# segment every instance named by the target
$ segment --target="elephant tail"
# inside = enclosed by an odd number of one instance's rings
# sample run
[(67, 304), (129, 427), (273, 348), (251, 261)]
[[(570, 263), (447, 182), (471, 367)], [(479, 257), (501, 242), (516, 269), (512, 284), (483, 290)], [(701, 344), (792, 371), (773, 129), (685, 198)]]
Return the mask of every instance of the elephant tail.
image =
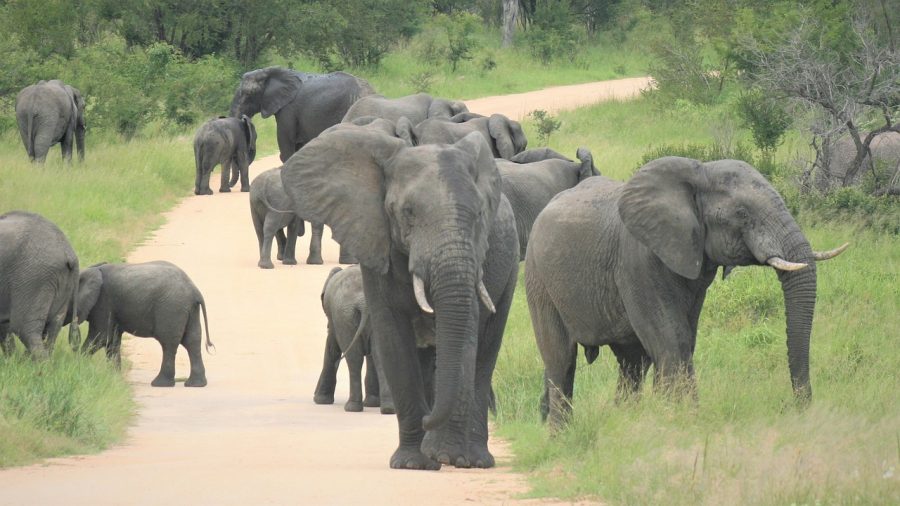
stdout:
[[(201, 295), (198, 303), (202, 311), (203, 317), (203, 322), (206, 334), (206, 341), (205, 348), (208, 353), (215, 354), (216, 349), (214, 344), (211, 342), (209, 333), (207, 313), (204, 299)], [(212, 349), (212, 351), (209, 350)]]
[(67, 262), (67, 266), (72, 272), (74, 279), (74, 285), (70, 300), (69, 309), (71, 316), (69, 327), (68, 341), (74, 352), (78, 350), (82, 340), (79, 326), (78, 303), (80, 272), (77, 258), (72, 261)]
[(354, 346), (363, 334), (366, 327), (368, 323), (368, 311), (363, 311), (361, 317), (359, 325), (353, 338), (350, 343), (341, 355), (340, 359), (343, 360), (350, 351)]
[(37, 131), (35, 127), (35, 115), (29, 111), (24, 114), (24, 125), (21, 126), (20, 132), (28, 155), (31, 160), (35, 160), (35, 138)]

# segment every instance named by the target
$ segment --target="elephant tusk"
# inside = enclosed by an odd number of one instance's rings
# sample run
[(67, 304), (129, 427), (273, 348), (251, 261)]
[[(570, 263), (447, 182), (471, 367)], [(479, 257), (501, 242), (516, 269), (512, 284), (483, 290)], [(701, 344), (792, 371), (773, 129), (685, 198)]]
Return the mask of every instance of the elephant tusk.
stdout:
[(478, 293), (481, 300), (484, 305), (492, 314), (496, 314), (496, 309), (486, 288), (482, 280), (480, 280), (478, 284)]
[(807, 267), (807, 263), (798, 263), (790, 262), (779, 257), (773, 257), (769, 259), (768, 258), (767, 263), (773, 267), (782, 271), (796, 271)]
[(414, 274), (413, 279), (414, 292), (416, 300), (422, 310), (426, 313), (433, 314), (434, 310), (429, 303), (425, 292), (424, 281), (419, 276)]
[(821, 261), (828, 260), (835, 257), (839, 255), (849, 247), (849, 243), (846, 243), (841, 246), (830, 251), (822, 252), (814, 251), (813, 254), (815, 261)]

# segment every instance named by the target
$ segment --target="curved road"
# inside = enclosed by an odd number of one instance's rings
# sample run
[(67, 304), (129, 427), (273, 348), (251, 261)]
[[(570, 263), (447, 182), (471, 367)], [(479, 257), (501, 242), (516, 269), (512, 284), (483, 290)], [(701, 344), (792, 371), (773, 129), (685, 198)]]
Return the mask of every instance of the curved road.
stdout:
[[(130, 263), (166, 259), (182, 267), (204, 293), (209, 311), (211, 336), (218, 350), (216, 355), (203, 354), (210, 386), (201, 389), (149, 387), (159, 368), (161, 352), (156, 340), (128, 338), (124, 348), (133, 365), (129, 377), (141, 410), (125, 442), (98, 455), (51, 459), (41, 464), (0, 471), (0, 505), (54, 505), (59, 504), (126, 505), (192, 504), (205, 505), (310, 504), (320, 505), (381, 504), (552, 504), (546, 501), (513, 499), (528, 489), (523, 477), (509, 471), (504, 444), (495, 438), (489, 442), (500, 466), (489, 470), (463, 470), (445, 466), (440, 472), (391, 471), (387, 462), (397, 443), (397, 420), (370, 408), (362, 413), (345, 413), (342, 408), (348, 389), (345, 367), (341, 367), (335, 405), (321, 406), (312, 403), (312, 394), (321, 365), (326, 324), (318, 297), (324, 280), (337, 260), (337, 245), (326, 236), (323, 246), (324, 266), (277, 266), (268, 272), (257, 268), (258, 251), (245, 193), (236, 193), (187, 198), (166, 215), (166, 223), (129, 256)], [(643, 78), (552, 88), (530, 93), (468, 101), (471, 111), (489, 114), (497, 111), (517, 119), (533, 109), (557, 111), (607, 99), (631, 97), (649, 82)], [(251, 168), (253, 175), (279, 164), (277, 155), (258, 160)], [(186, 377), (188, 368), (186, 351), (178, 350), (177, 377)], [(298, 259), (305, 260), (309, 235), (298, 243)]]

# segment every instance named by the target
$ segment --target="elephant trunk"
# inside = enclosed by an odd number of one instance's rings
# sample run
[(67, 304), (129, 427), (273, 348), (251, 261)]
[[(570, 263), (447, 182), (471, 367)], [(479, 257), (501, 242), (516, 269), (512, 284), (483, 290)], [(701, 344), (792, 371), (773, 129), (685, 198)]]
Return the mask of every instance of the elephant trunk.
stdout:
[(816, 288), (817, 284), (816, 265), (811, 247), (795, 222), (791, 220), (783, 241), (784, 255), (789, 261), (806, 263), (807, 267), (793, 271), (777, 271), (781, 282), (784, 295), (789, 368), (794, 394), (797, 402), (805, 406), (811, 399), (811, 389), (809, 373), (809, 346), (816, 299)]
[(433, 296), (436, 330), (436, 345), (437, 349), (435, 379), (436, 388), (432, 413), (424, 418), (423, 425), (426, 430), (436, 429), (448, 421), (454, 411), (465, 412), (465, 404), (471, 400), (474, 394), (475, 363), (477, 348), (477, 335), (476, 322), (479, 309), (475, 292), (477, 271), (470, 247), (469, 252), (452, 259), (446, 259), (432, 270), (430, 291)]

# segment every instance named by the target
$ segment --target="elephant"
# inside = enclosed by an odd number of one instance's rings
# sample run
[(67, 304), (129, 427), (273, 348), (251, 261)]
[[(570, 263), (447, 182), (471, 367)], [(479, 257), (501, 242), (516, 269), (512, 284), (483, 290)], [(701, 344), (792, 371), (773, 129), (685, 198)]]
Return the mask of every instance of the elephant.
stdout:
[(343, 122), (351, 122), (356, 119), (368, 116), (385, 119), (395, 123), (402, 117), (406, 117), (413, 126), (429, 118), (439, 118), (448, 119), (458, 114), (468, 112), (466, 105), (462, 102), (436, 98), (424, 93), (390, 99), (380, 95), (370, 95), (359, 100), (350, 107), (343, 118)]
[[(209, 195), (213, 193), (209, 185), (211, 174), (216, 165), (222, 166), (219, 192), (230, 192), (240, 176), (242, 193), (250, 190), (249, 175), (249, 165), (255, 160), (257, 135), (255, 128), (249, 116), (243, 115), (239, 118), (231, 117), (221, 117), (207, 121), (197, 130), (194, 140), (194, 148), (196, 171), (194, 194), (199, 195)], [(229, 182), (229, 172), (231, 177)]]
[(15, 104), (16, 117), (20, 134), (30, 160), (34, 162), (43, 163), (51, 146), (60, 143), (63, 159), (71, 163), (73, 147), (73, 141), (78, 152), (79, 162), (84, 160), (85, 122), (84, 118), (85, 102), (79, 90), (58, 80), (42, 81), (26, 87), (17, 96)]
[[(38, 359), (46, 358), (53, 350), (55, 342), (67, 315), (77, 310), (76, 294), (79, 287), (79, 260), (65, 235), (55, 224), (38, 214), (22, 211), (10, 211), (0, 216), (0, 346), (7, 355), (12, 352), (14, 344), (7, 336), (11, 332), (17, 335), (33, 358)], [(78, 346), (81, 338), (77, 321), (69, 329), (69, 341), (72, 346)]]
[(810, 401), (809, 344), (816, 293), (816, 262), (838, 255), (847, 245), (825, 253), (814, 252), (776, 190), (750, 164), (735, 160), (702, 162), (682, 157), (667, 157), (648, 162), (625, 184), (597, 175), (556, 196), (535, 219), (525, 260), (526, 294), (537, 343), (545, 368), (541, 414), (556, 427), (564, 424), (570, 412), (578, 344), (582, 345), (589, 363), (596, 359), (601, 345), (609, 345), (619, 364), (617, 399), (638, 395), (649, 366), (654, 365), (655, 386), (666, 392), (696, 395), (692, 361), (699, 317), (707, 290), (721, 265), (724, 277), (734, 266), (767, 265), (775, 268), (784, 292), (789, 370), (796, 402), (802, 407)]
[(170, 387), (175, 385), (175, 357), (179, 343), (186, 348), (190, 361), (190, 374), (185, 383), (185, 387), (203, 387), (208, 385), (201, 353), (202, 333), (200, 323), (200, 309), (203, 315), (203, 325), (206, 329), (206, 349), (214, 348), (210, 340), (205, 301), (201, 293), (185, 272), (172, 263), (163, 260), (133, 264), (96, 264), (80, 272), (77, 313), (79, 320), (89, 321), (88, 334), (81, 348), (82, 352), (91, 354), (105, 346), (108, 358), (121, 365), (121, 333), (126, 332), (139, 337), (155, 337), (162, 347), (163, 355), (160, 371), (150, 384), (155, 387)]
[[(373, 352), (369, 312), (363, 289), (362, 272), (357, 264), (343, 269), (337, 266), (331, 270), (322, 289), (321, 297), (323, 308), (328, 320), (328, 330), (322, 370), (315, 390), (314, 399), (315, 404), (333, 404), (338, 365), (342, 357), (346, 359), (350, 377), (350, 396), (343, 409), (349, 412), (360, 412), (365, 407), (380, 407), (381, 414), (395, 414), (393, 402), (379, 363)], [(363, 399), (361, 370), (364, 360), (366, 364), (365, 389), (367, 395)]]
[[(250, 195), (250, 204), (251, 216), (258, 240), (260, 251), (259, 268), (272, 269), (271, 252), (272, 240), (275, 236), (278, 249), (277, 258), (287, 265), (296, 265), (295, 251), (297, 238), (305, 234), (304, 220), (293, 212), (291, 202), (282, 185), (281, 174), (282, 166), (265, 171), (258, 175), (251, 184)], [(324, 224), (311, 224), (312, 234), (307, 264), (322, 264), (321, 243)], [(286, 228), (287, 234), (282, 230)]]
[(577, 150), (577, 163), (548, 148), (543, 148), (521, 152), (509, 160), (497, 159), (496, 163), (502, 179), (502, 192), (509, 200), (515, 215), (520, 251), (520, 260), (524, 260), (527, 245), (532, 226), (537, 216), (556, 194), (573, 187), (585, 179), (599, 174), (593, 163), (593, 157), (589, 150), (582, 147)]
[(399, 446), (390, 458), (390, 468), (439, 470), (443, 463), (461, 467), (492, 467), (495, 461), (488, 449), (487, 413), (491, 400), (491, 381), (517, 278), (517, 240), (512, 209), (500, 190), (500, 177), (489, 147), (481, 135), (473, 132), (454, 144), (415, 146), (387, 133), (391, 123), (378, 119), (365, 127), (346, 122), (320, 135), (295, 154), (281, 171), (284, 186), (298, 214), (331, 226), (335, 239), (359, 260), (365, 297), (368, 303), (376, 350), (393, 397), (399, 425)]
[[(892, 180), (885, 189), (891, 193), (900, 192), (900, 169), (900, 133), (893, 131), (886, 131), (874, 137), (869, 147), (871, 155), (875, 161), (876, 168), (887, 169), (888, 177), (894, 176)], [(856, 146), (851, 138), (847, 136), (837, 140), (831, 150), (831, 160), (828, 172), (820, 171), (816, 173), (815, 185), (818, 189), (823, 190), (844, 186), (844, 180), (848, 171), (854, 163), (857, 152)], [(851, 183), (858, 184), (866, 170), (871, 156), (867, 156), (863, 163), (864, 168), (859, 171)], [(863, 133), (860, 137), (864, 138), (869, 134)]]
[(264, 119), (275, 114), (278, 143), (281, 161), (285, 161), (295, 152), (325, 129), (340, 122), (352, 104), (360, 98), (373, 94), (374, 90), (367, 81), (347, 73), (311, 74), (275, 66), (251, 71), (244, 74), (234, 96), (231, 106), (231, 116), (236, 117), (243, 115), (252, 116), (260, 112)]
[[(435, 118), (427, 119), (413, 126), (411, 133), (416, 144), (452, 143), (458, 141), (470, 132), (477, 131), (483, 135), (491, 148), (494, 157), (508, 159), (523, 151), (527, 145), (527, 139), (519, 122), (512, 120), (501, 114), (494, 114), (488, 117), (463, 113), (448, 120)], [(455, 121), (462, 118), (467, 118), (463, 121)]]

